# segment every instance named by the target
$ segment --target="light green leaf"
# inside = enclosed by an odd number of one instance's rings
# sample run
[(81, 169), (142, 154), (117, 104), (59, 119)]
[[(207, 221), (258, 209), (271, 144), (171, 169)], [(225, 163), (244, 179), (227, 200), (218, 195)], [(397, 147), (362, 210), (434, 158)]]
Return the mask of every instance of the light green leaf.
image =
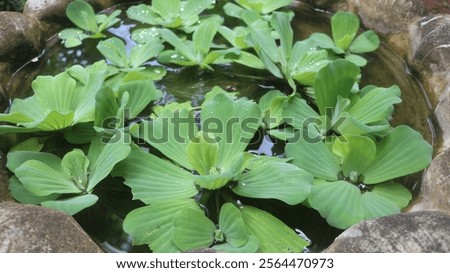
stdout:
[(395, 104), (401, 103), (400, 94), (400, 90), (398, 86), (395, 85), (389, 88), (375, 88), (371, 90), (355, 103), (348, 111), (350, 115), (359, 121), (365, 124), (376, 122), (383, 120), (388, 119), (393, 110)]
[(279, 126), (283, 121), (284, 115), (283, 113), (285, 108), (288, 101), (288, 97), (279, 90), (272, 90), (267, 93), (260, 99), (259, 104), (261, 111), (263, 114), (264, 121), (267, 128), (271, 129)]
[(344, 60), (337, 60), (330, 63), (319, 71), (317, 75), (314, 87), (317, 104), (320, 112), (323, 115), (327, 114), (327, 108), (333, 108), (335, 107), (339, 96), (346, 98), (349, 96), (356, 81), (360, 73), (360, 68), (348, 61)]
[(234, 100), (229, 96), (222, 94), (218, 94), (211, 99), (204, 102), (202, 106), (201, 119), (202, 130), (206, 133), (210, 133), (216, 136), (216, 140), (219, 145), (218, 167), (226, 168), (232, 164), (235, 156), (244, 151), (250, 141), (253, 137), (260, 124), (261, 113), (257, 104), (244, 98)]
[[(291, 53), (293, 45), (293, 31), (290, 23), (292, 18), (289, 13), (281, 12), (275, 12), (271, 17), (271, 24), (274, 29), (280, 36), (280, 40), (281, 52), (280, 59), (283, 65), (283, 66), (287, 66), (286, 61), (291, 57)], [(274, 2), (279, 2), (278, 0)], [(270, 2), (274, 1), (267, 1)]]
[(155, 39), (148, 40), (146, 43), (142, 44), (138, 44), (134, 46), (131, 50), (129, 58), (129, 65), (131, 68), (135, 68), (139, 67), (149, 60), (150, 59), (158, 55), (164, 48), (164, 47), (161, 42), (158, 38), (153, 38)]
[(191, 61), (197, 61), (197, 59), (196, 55), (193, 51), (192, 48), (188, 47), (179, 37), (170, 30), (168, 29), (161, 29), (160, 33), (163, 39), (175, 48), (175, 50)]
[(80, 188), (72, 181), (70, 176), (60, 171), (54, 169), (40, 161), (36, 160), (28, 160), (15, 170), (15, 174), (25, 187), (30, 192), (37, 196), (47, 196), (56, 193), (81, 193), (84, 189)]
[(213, 137), (202, 133), (204, 132), (199, 132), (198, 136), (191, 140), (187, 147), (187, 154), (189, 161), (195, 170), (201, 175), (205, 175), (210, 174), (211, 169), (217, 167), (217, 163), (218, 157), (219, 146)]
[(43, 139), (35, 137), (31, 137), (33, 138), (29, 138), (24, 141), (21, 142), (9, 150), (9, 153), (19, 151), (26, 151), (39, 152), (43, 147), (44, 146)]
[(277, 63), (281, 62), (280, 52), (276, 43), (272, 36), (269, 28), (262, 27), (260, 22), (258, 21), (250, 25), (250, 32), (252, 38), (258, 46), (266, 55), (273, 63)]
[[(131, 36), (132, 40), (139, 44), (144, 44), (148, 42), (150, 40), (152, 40), (159, 37), (160, 36), (159, 29), (155, 27), (150, 27), (152, 28), (147, 28), (137, 29), (133, 31)], [(133, 6), (129, 8), (131, 9)]]
[(201, 212), (201, 209), (194, 199), (169, 199), (140, 208), (134, 210), (127, 215), (123, 223), (123, 230), (132, 236), (133, 244), (136, 245), (148, 244), (154, 252), (179, 252), (180, 250), (172, 240), (172, 235), (173, 221), (175, 217), (181, 210), (190, 208)]
[(96, 18), (94, 10), (91, 5), (86, 2), (82, 0), (76, 0), (68, 5), (66, 10), (66, 14), (69, 19), (78, 27), (84, 30), (89, 32), (96, 33), (98, 29)]
[(259, 248), (259, 244), (257, 238), (254, 236), (248, 236), (248, 240), (247, 241), (243, 246), (239, 247), (235, 247), (228, 243), (217, 244), (212, 247), (214, 249), (221, 252), (230, 253), (255, 253)]
[(57, 194), (53, 194), (46, 196), (37, 196), (28, 191), (19, 180), (16, 176), (12, 176), (9, 180), (9, 190), (12, 197), (16, 200), (21, 203), (30, 204), (35, 204), (37, 205), (45, 201), (54, 200), (56, 199), (61, 195)]
[(137, 5), (129, 7), (126, 13), (129, 19), (135, 20), (139, 22), (147, 24), (156, 25), (162, 22), (161, 18), (152, 10), (151, 6), (143, 4), (139, 4), (141, 5)]
[(194, 176), (189, 172), (171, 163), (146, 152), (135, 147), (130, 153), (128, 158), (118, 164), (115, 168), (113, 174), (115, 176), (122, 176), (125, 180), (125, 184), (129, 186), (132, 190), (134, 200), (138, 199), (147, 204), (175, 199), (189, 198), (195, 196), (198, 192), (194, 183)]
[(121, 133), (117, 133), (108, 141), (101, 137), (97, 137), (92, 140), (89, 151), (87, 156), (90, 162), (89, 169), (90, 173), (89, 178), (89, 183), (87, 189), (88, 193), (92, 191), (94, 187), (110, 173), (116, 164), (126, 158), (130, 152), (130, 139), (129, 135)]
[(410, 191), (402, 185), (397, 183), (381, 183), (383, 184), (379, 184), (375, 185), (372, 191), (373, 193), (383, 197), (390, 201), (394, 203), (401, 209), (405, 208), (408, 205), (412, 198), (412, 195)]
[(407, 126), (401, 125), (392, 130), (381, 142), (377, 147), (377, 154), (373, 164), (364, 172), (365, 182), (367, 184), (376, 184), (409, 174), (417, 172), (425, 168), (431, 163), (432, 155), (432, 147), (423, 138), (421, 134)]
[(38, 160), (50, 167), (54, 169), (62, 172), (61, 163), (61, 159), (57, 156), (53, 154), (41, 152), (33, 151), (14, 151), (7, 154), (7, 162), (6, 166), (11, 172), (15, 173), (17, 168), (21, 166), (24, 163), (29, 160)]
[(373, 219), (386, 216), (395, 214), (400, 213), (400, 208), (396, 204), (385, 198), (373, 192), (366, 192), (362, 194), (362, 201), (364, 212), (364, 219), (366, 220)]
[(370, 30), (363, 33), (357, 37), (356, 38), (351, 44), (349, 48), (352, 53), (363, 53), (375, 51), (380, 45), (380, 40), (376, 33), (374, 31)]
[(198, 15), (206, 9), (211, 6), (215, 4), (215, 0), (189, 0), (184, 3), (184, 9), (181, 13), (180, 15), (184, 20), (189, 19)]
[(211, 190), (215, 190), (219, 189), (223, 187), (234, 178), (235, 174), (235, 173), (230, 171), (218, 169), (214, 169), (213, 168), (214, 172), (210, 172), (213, 174), (195, 176), (194, 180), (196, 184), (200, 186), (205, 189)]
[(70, 215), (73, 215), (85, 209), (94, 205), (98, 201), (98, 197), (93, 194), (87, 194), (83, 195), (74, 197), (66, 199), (56, 200), (51, 200), (42, 202), (41, 205), (44, 207), (50, 208), (66, 212)]
[(208, 248), (214, 243), (214, 234), (216, 229), (216, 225), (203, 214), (205, 213), (196, 209), (188, 208), (182, 210), (174, 217), (173, 224), (172, 237), (174, 242), (181, 251), (193, 250), (194, 249)]
[(295, 129), (291, 127), (286, 127), (288, 128), (276, 129), (272, 129), (266, 132), (269, 134), (269, 135), (283, 141), (287, 142), (294, 138), (296, 135)]
[(166, 156), (183, 167), (189, 170), (193, 170), (193, 168), (187, 157), (187, 147), (190, 142), (196, 135), (198, 130), (194, 119), (193, 112), (186, 109), (181, 109), (177, 111), (167, 109), (155, 119), (151, 121), (141, 123), (139, 137), (143, 139)]
[(109, 128), (113, 127), (115, 128), (118, 126), (112, 126), (119, 123), (116, 116), (119, 110), (119, 106), (113, 90), (109, 86), (101, 89), (97, 92), (95, 99), (95, 123), (94, 121), (95, 126), (105, 128)]
[(277, 163), (273, 162), (264, 164), (243, 174), (238, 179), (237, 187), (232, 188), (233, 192), (239, 195), (252, 198), (277, 199), (282, 201), (290, 205), (295, 205), (300, 203), (308, 197), (314, 179), (311, 174), (289, 163)]
[(177, 17), (179, 13), (181, 5), (181, 1), (179, 0), (153, 0), (152, 3), (152, 9), (164, 19), (164, 20), (169, 21), (173, 20), (173, 18)]
[(115, 37), (102, 41), (100, 41), (97, 46), (97, 48), (103, 56), (113, 63), (115, 65), (121, 68), (127, 68), (128, 66), (128, 57), (125, 46), (124, 42), (120, 39)]
[(317, 123), (319, 119), (319, 114), (313, 109), (309, 105), (305, 100), (297, 96), (293, 96), (295, 97), (291, 97), (286, 105), (284, 105), (283, 114), (285, 119), (288, 124), (297, 129), (307, 128), (308, 125), (312, 123)]
[(202, 24), (201, 24), (193, 34), (192, 41), (193, 41), (193, 45), (196, 49), (201, 55), (206, 56), (209, 52), (214, 38), (218, 30), (218, 26), (217, 23), (213, 22), (207, 22)]
[(343, 50), (347, 50), (355, 37), (359, 28), (359, 21), (358, 17), (354, 14), (350, 12), (339, 12), (332, 16), (331, 20), (332, 32), (333, 39), (336, 45)]
[(363, 57), (358, 55), (352, 54), (348, 54), (344, 56), (345, 60), (349, 61), (356, 65), (360, 67), (363, 67), (367, 65), (367, 60)]
[(121, 10), (115, 10), (108, 16), (107, 16), (103, 14), (100, 14), (105, 16), (105, 18), (101, 21), (99, 27), (98, 25), (98, 29), (97, 34), (102, 32), (106, 29), (109, 28), (119, 22), (120, 22), (120, 20), (119, 18), (115, 18), (117, 17), (121, 14)]
[(259, 245), (258, 253), (296, 253), (303, 252), (305, 247), (309, 244), (291, 229), (278, 219), (265, 211), (249, 206), (245, 206), (241, 211), (244, 222), (249, 233), (257, 238)]
[(345, 229), (363, 220), (364, 216), (363, 206), (360, 189), (354, 185), (345, 181), (338, 181), (334, 182), (327, 182), (317, 183), (313, 185), (310, 195), (308, 199), (309, 203), (314, 209), (318, 210), (321, 216), (325, 218), (329, 224), (337, 228)]
[[(327, 35), (323, 33), (313, 33), (310, 37), (314, 42), (322, 48), (327, 49), (331, 49), (335, 47), (334, 41)], [(344, 53), (343, 51), (342, 53)]]
[(89, 159), (85, 155), (82, 150), (74, 149), (74, 150), (66, 154), (63, 158), (61, 162), (61, 166), (64, 172), (71, 177), (73, 181), (76, 181), (77, 185), (81, 186), (85, 190), (87, 187), (89, 171), (88, 173)]
[(243, 51), (241, 51), (238, 57), (238, 58), (233, 59), (234, 62), (253, 68), (258, 69), (265, 69), (265, 66), (263, 62), (256, 56), (250, 53)]
[(333, 151), (336, 155), (340, 156), (342, 160), (342, 164), (343, 172), (345, 176), (350, 178), (354, 183), (359, 182), (359, 176), (366, 170), (370, 167), (374, 160), (376, 152), (376, 146), (374, 142), (368, 137), (356, 135), (344, 135), (343, 137), (337, 138), (332, 147)]
[(237, 248), (242, 247), (247, 243), (249, 239), (245, 229), (245, 225), (242, 217), (241, 212), (238, 208), (231, 203), (225, 203), (222, 207), (220, 212), (219, 221), (219, 226), (220, 230), (224, 233), (226, 241), (233, 247)]
[(127, 109), (129, 109), (127, 118), (130, 119), (136, 118), (150, 103), (152, 101), (156, 101), (162, 97), (162, 92), (156, 88), (152, 80), (137, 80), (126, 83), (119, 85), (119, 94), (121, 97), (125, 91), (129, 94), (129, 100), (126, 105)]
[(310, 48), (307, 49), (302, 46), (301, 42), (297, 42), (294, 46), (290, 63), (290, 70), (291, 75), (295, 80), (301, 84), (309, 86), (313, 86), (315, 82), (316, 78), (318, 72), (330, 62), (328, 58), (328, 54), (326, 50), (310, 50)]
[(309, 143), (301, 138), (300, 141), (288, 143), (285, 148), (286, 156), (293, 159), (292, 163), (312, 174), (316, 178), (334, 181), (338, 179), (338, 175), (341, 169), (335, 157), (328, 148), (325, 143), (321, 142), (313, 143)]

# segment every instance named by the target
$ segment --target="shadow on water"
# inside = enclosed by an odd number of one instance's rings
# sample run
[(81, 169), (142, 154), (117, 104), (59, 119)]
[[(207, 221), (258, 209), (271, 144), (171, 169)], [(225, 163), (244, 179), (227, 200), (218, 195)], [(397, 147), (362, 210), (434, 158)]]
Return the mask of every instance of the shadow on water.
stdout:
[[(164, 104), (175, 101), (180, 102), (192, 100), (195, 107), (200, 105), (206, 93), (214, 86), (219, 86), (228, 91), (239, 93), (256, 101), (267, 91), (274, 89), (287, 90), (285, 85), (279, 83), (270, 74), (258, 72), (236, 65), (215, 67), (215, 71), (202, 71), (195, 67), (182, 68), (170, 67), (166, 76), (155, 84), (164, 92), (163, 98), (157, 104)], [(401, 87), (403, 104), (396, 107), (393, 124), (406, 124), (421, 132), (429, 142), (434, 142), (433, 128), (429, 118), (432, 114), (426, 97), (420, 86), (410, 74), (403, 61), (383, 45), (377, 52), (366, 56), (370, 62), (363, 70), (363, 85), (371, 84), (386, 87), (396, 84)], [(140, 201), (133, 201), (130, 189), (119, 179), (109, 178), (99, 184), (94, 192), (101, 198), (96, 205), (77, 214), (76, 218), (85, 230), (102, 245), (106, 252), (144, 252), (149, 251), (148, 247), (132, 247), (130, 238), (122, 229), (123, 217), (130, 211), (143, 205)], [(37, 74), (44, 75), (54, 75), (63, 71), (68, 67), (77, 64), (84, 66), (103, 59), (96, 48), (97, 40), (87, 40), (82, 48), (66, 49), (54, 37), (43, 56), (16, 73), (9, 86), (8, 94), (10, 98), (22, 98), (31, 95), (31, 82)], [(261, 208), (271, 213), (293, 228), (302, 230), (313, 241), (309, 251), (318, 252), (329, 246), (342, 231), (332, 227), (315, 211), (302, 205), (290, 206), (275, 200), (246, 200), (243, 197), (242, 202)], [(301, 4), (296, 9), (296, 15), (292, 24), (297, 39), (304, 39), (314, 32), (330, 33), (329, 26), (330, 14), (311, 9)], [(260, 131), (250, 148), (251, 152), (282, 157), (284, 144), (276, 141)], [(137, 28), (136, 24), (124, 19), (119, 27), (111, 29), (109, 36), (117, 35), (126, 41), (128, 49), (134, 44), (130, 37), (130, 30)], [(417, 194), (421, 173), (400, 179), (403, 183)]]

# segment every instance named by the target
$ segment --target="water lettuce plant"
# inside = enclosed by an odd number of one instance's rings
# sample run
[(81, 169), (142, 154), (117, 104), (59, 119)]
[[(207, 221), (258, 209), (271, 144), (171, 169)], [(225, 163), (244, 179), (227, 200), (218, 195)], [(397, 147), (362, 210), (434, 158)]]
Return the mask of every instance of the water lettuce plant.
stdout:
[(229, 16), (238, 18), (242, 18), (243, 14), (247, 11), (255, 12), (259, 14), (266, 15), (271, 13), (283, 7), (287, 6), (292, 3), (292, 0), (235, 0), (235, 4), (231, 2), (224, 5), (225, 14)]
[(68, 28), (61, 31), (58, 35), (65, 47), (70, 48), (78, 46), (82, 44), (83, 40), (88, 39), (95, 39), (104, 38), (105, 36), (103, 32), (120, 21), (117, 17), (121, 14), (121, 10), (116, 10), (109, 15), (101, 14), (95, 14), (94, 9), (85, 0), (76, 0), (69, 4), (66, 10), (67, 17), (78, 27), (76, 28)]
[(104, 136), (98, 136), (93, 139), (87, 153), (80, 149), (75, 149), (65, 154), (62, 159), (53, 154), (44, 152), (27, 150), (23, 151), (19, 150), (8, 153), (7, 168), (15, 174), (10, 180), (10, 190), (13, 197), (17, 200), (24, 203), (39, 204), (43, 206), (64, 211), (69, 214), (73, 215), (84, 209), (93, 205), (97, 202), (98, 198), (93, 192), (95, 186), (103, 180), (111, 171), (115, 164), (127, 157), (130, 151), (129, 141), (125, 140), (130, 136), (120, 135), (121, 141), (117, 141), (117, 137), (112, 138), (112, 141), (105, 143), (101, 140)]
[(357, 36), (360, 25), (359, 19), (355, 14), (348, 12), (338, 12), (332, 16), (331, 21), (332, 38), (322, 33), (315, 33), (310, 37), (319, 44), (321, 48), (332, 50), (335, 54), (344, 55), (346, 59), (354, 63), (359, 66), (365, 66), (367, 63), (367, 59), (357, 54), (372, 52), (378, 48), (380, 44), (379, 38), (375, 32), (371, 30), (365, 31)]
[[(277, 199), (292, 205), (301, 203), (308, 197), (313, 176), (283, 159), (251, 155), (245, 149), (259, 126), (261, 113), (257, 104), (244, 98), (237, 99), (231, 94), (217, 88), (208, 94), (200, 112), (200, 131), (196, 126), (193, 112), (185, 108), (174, 110), (168, 108), (152, 120), (142, 123), (138, 136), (167, 157), (170, 161), (157, 157), (138, 148), (133, 149), (128, 157), (115, 168), (113, 174), (124, 177), (125, 183), (132, 189), (133, 197), (144, 202), (147, 206), (132, 212), (125, 218), (124, 229), (133, 236), (135, 244), (148, 244), (154, 252), (169, 252), (208, 247), (216, 247), (234, 252), (241, 251), (283, 252), (288, 250), (301, 251), (308, 244), (294, 232), (268, 213), (243, 205), (242, 213), (249, 216), (248, 221), (240, 216), (239, 209), (234, 209), (232, 216), (228, 214), (231, 209), (224, 210), (223, 206), (237, 206), (240, 196), (251, 198), (266, 198)], [(248, 232), (242, 225), (257, 229), (253, 214), (266, 215), (262, 221), (268, 221), (267, 225), (277, 231), (270, 236), (287, 239), (265, 244), (268, 234), (262, 231)], [(243, 222), (237, 231), (225, 224), (220, 219), (234, 217), (232, 221)], [(203, 228), (196, 232), (191, 228), (193, 224), (182, 220), (186, 217), (197, 220), (195, 225), (199, 225)], [(227, 229), (244, 238), (237, 243), (233, 242), (233, 236), (227, 237)], [(209, 220), (202, 210), (202, 206), (208, 208), (209, 214), (213, 219)], [(219, 218), (217, 229), (213, 221), (214, 217)]]
[(129, 18), (137, 21), (143, 23), (156, 26), (161, 26), (165, 28), (178, 28), (186, 30), (191, 33), (195, 28), (192, 27), (197, 24), (200, 19), (199, 15), (208, 8), (212, 7), (215, 2), (214, 0), (189, 0), (185, 1), (175, 0), (154, 0), (151, 5), (143, 4), (132, 6), (126, 11)]

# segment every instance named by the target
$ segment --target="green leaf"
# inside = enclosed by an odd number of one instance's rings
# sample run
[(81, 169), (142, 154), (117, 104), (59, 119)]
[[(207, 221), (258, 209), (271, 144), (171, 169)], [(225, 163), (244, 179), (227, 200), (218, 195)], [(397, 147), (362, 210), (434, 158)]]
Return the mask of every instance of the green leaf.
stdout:
[(289, 67), (291, 75), (296, 81), (304, 85), (313, 86), (315, 82), (316, 78), (318, 72), (329, 63), (328, 54), (327, 50), (311, 50), (308, 43), (297, 42), (294, 46), (292, 52), (292, 56), (289, 63)]
[[(144, 44), (148, 42), (150, 40), (152, 40), (159, 37), (160, 36), (159, 29), (155, 27), (150, 27), (152, 28), (147, 28), (137, 29), (133, 31), (131, 36), (132, 40), (139, 44)], [(129, 8), (133, 8), (133, 6)]]
[(126, 106), (129, 110), (127, 118), (130, 119), (136, 118), (150, 103), (152, 101), (156, 101), (162, 97), (162, 92), (156, 88), (152, 80), (138, 80), (122, 84), (119, 87), (119, 94), (121, 97), (125, 91), (129, 94), (129, 100)]
[(91, 5), (86, 2), (82, 0), (76, 0), (68, 5), (66, 10), (66, 14), (69, 19), (78, 27), (84, 30), (89, 32), (96, 33), (98, 29), (96, 18), (94, 10)]
[(290, 98), (288, 102), (283, 108), (283, 114), (285, 119), (288, 124), (297, 129), (307, 128), (308, 125), (312, 123), (317, 123), (319, 119), (319, 116), (315, 110), (311, 108), (305, 100), (297, 96), (295, 96)]
[(243, 174), (238, 179), (237, 187), (232, 188), (233, 192), (239, 195), (252, 198), (277, 199), (282, 201), (290, 205), (295, 205), (300, 203), (308, 197), (314, 179), (312, 175), (289, 163), (277, 163), (273, 162), (264, 164)]
[(194, 169), (201, 175), (205, 175), (210, 174), (211, 169), (217, 167), (217, 164), (219, 147), (214, 138), (203, 133), (199, 132), (198, 136), (191, 140), (187, 147), (187, 155), (190, 162)]
[(163, 39), (175, 48), (175, 50), (191, 61), (198, 61), (196, 55), (193, 51), (192, 48), (188, 47), (179, 37), (170, 30), (168, 29), (162, 29), (160, 32)]
[[(287, 60), (291, 57), (291, 53), (293, 45), (293, 31), (290, 23), (292, 18), (289, 13), (281, 12), (275, 12), (271, 18), (271, 24), (275, 30), (280, 36), (280, 41), (281, 51), (280, 59), (285, 67)], [(273, 2), (272, 0), (267, 2)]]
[[(311, 41), (312, 40), (318, 45), (322, 48), (327, 49), (331, 49), (335, 47), (334, 41), (327, 35), (323, 33), (313, 33), (310, 37)], [(342, 53), (344, 53), (343, 51)]]
[(221, 207), (219, 219), (219, 224), (220, 230), (224, 233), (226, 241), (233, 247), (237, 248), (242, 247), (247, 243), (249, 239), (245, 229), (245, 225), (242, 217), (241, 212), (238, 208), (231, 203), (226, 203)]
[(45, 196), (56, 193), (81, 193), (84, 189), (77, 187), (69, 175), (57, 170), (56, 170), (40, 161), (36, 160), (28, 160), (15, 170), (15, 174), (25, 187), (30, 192), (37, 196)]
[(265, 123), (266, 127), (270, 129), (277, 127), (283, 122), (284, 114), (284, 110), (288, 101), (288, 97), (279, 90), (272, 90), (267, 93), (260, 99), (259, 104), (261, 110), (264, 116), (263, 116)]
[(345, 176), (350, 178), (355, 183), (359, 181), (358, 179), (361, 174), (370, 167), (374, 160), (376, 152), (376, 146), (374, 142), (368, 137), (356, 135), (344, 135), (343, 137), (337, 138), (332, 147), (334, 153), (341, 157), (342, 163), (343, 172)]
[(356, 38), (352, 43), (349, 48), (352, 53), (363, 53), (375, 51), (380, 45), (380, 40), (376, 33), (374, 31), (370, 30), (363, 33), (357, 37)]
[(166, 156), (183, 167), (189, 170), (193, 170), (193, 168), (187, 157), (187, 147), (190, 142), (196, 135), (198, 130), (194, 119), (193, 112), (186, 109), (181, 109), (177, 111), (173, 111), (167, 109), (155, 119), (151, 121), (141, 123), (139, 137), (143, 139)]
[(235, 173), (217, 168), (211, 173), (213, 174), (195, 176), (194, 180), (196, 184), (200, 186), (205, 189), (211, 190), (215, 190), (219, 189), (223, 187), (234, 178), (235, 174)]
[(115, 37), (102, 41), (100, 41), (97, 46), (97, 48), (103, 56), (113, 63), (115, 65), (122, 68), (126, 68), (129, 67), (128, 64), (128, 57), (125, 46), (124, 42), (120, 39)]
[(338, 175), (341, 169), (335, 157), (328, 148), (325, 143), (321, 142), (313, 143), (309, 143), (301, 138), (298, 142), (291, 142), (286, 145), (285, 151), (288, 158), (293, 158), (292, 163), (312, 174), (315, 178), (328, 180), (331, 181), (335, 181), (338, 179)]
[(179, 0), (153, 0), (152, 3), (152, 9), (161, 16), (164, 20), (169, 21), (173, 18), (177, 16), (178, 16), (181, 5), (181, 1)]
[(43, 148), (44, 144), (42, 139), (41, 138), (33, 137), (31, 138), (29, 138), (24, 141), (21, 142), (9, 150), (10, 154), (11, 152), (20, 151), (27, 151), (38, 152)]
[(352, 54), (349, 54), (345, 55), (345, 60), (349, 61), (356, 65), (360, 67), (363, 67), (367, 65), (367, 60), (363, 57), (358, 55)]
[(234, 100), (229, 96), (222, 94), (218, 94), (211, 99), (203, 103), (201, 114), (201, 122), (202, 130), (206, 133), (210, 133), (216, 136), (216, 140), (219, 145), (219, 155), (217, 165), (225, 169), (232, 164), (235, 156), (243, 152), (253, 137), (260, 124), (261, 113), (257, 104), (244, 98)]
[(158, 202), (163, 202), (167, 200), (189, 198), (195, 196), (198, 192), (194, 183), (194, 176), (189, 172), (171, 163), (137, 148), (134, 148), (130, 153), (128, 158), (118, 164), (115, 168), (113, 174), (115, 176), (122, 176), (125, 180), (125, 184), (132, 188), (133, 198), (141, 200), (147, 204)]
[(387, 199), (375, 193), (371, 192), (366, 192), (362, 194), (362, 201), (364, 212), (364, 219), (368, 220), (386, 216), (396, 214), (401, 212), (399, 207), (394, 203)]
[(346, 98), (349, 96), (356, 81), (360, 73), (359, 67), (345, 60), (337, 60), (330, 63), (319, 71), (317, 75), (314, 87), (317, 104), (320, 112), (323, 115), (327, 114), (327, 108), (333, 108), (335, 107), (339, 96)]
[(243, 51), (241, 51), (238, 57), (238, 58), (233, 59), (234, 62), (253, 68), (258, 69), (265, 69), (265, 66), (263, 62), (256, 56), (250, 53)]
[(262, 210), (249, 206), (245, 206), (241, 211), (246, 227), (250, 234), (256, 237), (259, 243), (259, 247), (258, 252), (263, 253), (294, 253), (303, 252), (305, 247), (310, 244), (296, 234), (292, 229), (287, 226), (282, 222), (270, 214)]
[(154, 252), (178, 252), (180, 250), (172, 240), (172, 231), (174, 218), (181, 210), (190, 208), (201, 212), (200, 208), (194, 199), (169, 199), (140, 208), (134, 210), (129, 213), (124, 220), (123, 225), (123, 230), (132, 236), (133, 244), (136, 245), (148, 244)]
[(355, 37), (359, 28), (359, 21), (358, 17), (354, 14), (350, 12), (338, 12), (331, 18), (332, 33), (333, 39), (336, 45), (343, 50), (347, 50)]
[(412, 195), (409, 190), (402, 185), (397, 183), (381, 183), (383, 184), (379, 184), (375, 185), (372, 191), (373, 193), (383, 197), (397, 205), (400, 209), (406, 208), (412, 198)]
[(364, 213), (362, 200), (360, 190), (357, 186), (345, 181), (337, 181), (335, 182), (323, 182), (314, 184), (312, 188), (311, 193), (308, 199), (309, 204), (315, 209), (319, 211), (320, 215), (325, 218), (330, 225), (341, 229), (345, 229), (364, 219)]
[(185, 2), (185, 3), (183, 12), (180, 15), (182, 18), (187, 19), (194, 17), (198, 15), (210, 6), (215, 4), (215, 0), (189, 0)]
[(432, 147), (423, 138), (421, 134), (407, 126), (401, 125), (392, 130), (381, 142), (377, 147), (377, 154), (373, 163), (364, 173), (365, 180), (363, 181), (367, 184), (376, 184), (409, 174), (417, 172), (425, 168), (431, 163), (432, 155)]
[(259, 21), (257, 21), (250, 26), (251, 37), (260, 48), (273, 63), (281, 63), (281, 57), (279, 53), (280, 52), (276, 43), (272, 36), (269, 28), (263, 27)]
[(248, 240), (247, 241), (243, 246), (239, 247), (235, 247), (233, 246), (229, 243), (217, 244), (212, 247), (214, 249), (221, 252), (230, 253), (254, 253), (259, 249), (259, 245), (258, 241), (255, 236), (248, 236)]
[(46, 196), (37, 196), (28, 191), (19, 180), (16, 176), (12, 176), (9, 180), (9, 190), (11, 194), (12, 197), (16, 200), (21, 203), (31, 204), (35, 204), (37, 205), (45, 201), (54, 200), (56, 199), (61, 195), (57, 194), (53, 194)]
[(244, 10), (243, 8), (233, 3), (229, 2), (227, 2), (223, 7), (224, 13), (228, 16), (238, 18), (240, 18), (241, 15)]
[(82, 189), (86, 189), (87, 187), (89, 171), (88, 173), (89, 159), (85, 155), (83, 151), (78, 149), (74, 149), (74, 150), (66, 154), (63, 158), (61, 162), (61, 166), (64, 172), (71, 177), (73, 181), (76, 181), (77, 185), (81, 185)]
[(138, 44), (134, 46), (131, 50), (129, 60), (129, 66), (132, 68), (136, 68), (141, 66), (142, 65), (150, 59), (158, 55), (164, 48), (164, 47), (161, 43), (161, 41), (157, 38), (155, 38), (150, 40), (143, 44)]
[(11, 172), (15, 173), (17, 168), (21, 166), (24, 163), (29, 160), (38, 160), (50, 167), (58, 171), (62, 171), (61, 164), (61, 159), (53, 154), (34, 151), (12, 151), (7, 154), (7, 162), (6, 166)]
[(88, 194), (60, 200), (51, 200), (42, 202), (41, 205), (44, 207), (50, 208), (66, 212), (70, 215), (73, 215), (85, 209), (94, 205), (98, 201), (98, 197), (93, 194)]
[(193, 250), (194, 249), (208, 248), (214, 243), (214, 234), (216, 229), (216, 225), (203, 214), (205, 213), (196, 209), (188, 208), (182, 210), (174, 217), (173, 224), (172, 237), (174, 242), (181, 251)]
[[(101, 89), (97, 93), (95, 99), (95, 126), (99, 127), (106, 128), (106, 127), (111, 128), (114, 123), (115, 126), (118, 122), (116, 115), (118, 114), (119, 106), (113, 90), (109, 86)], [(116, 128), (116, 126), (113, 127)]]
[(193, 34), (192, 41), (193, 41), (193, 45), (196, 49), (201, 55), (206, 56), (209, 52), (214, 38), (218, 30), (218, 26), (217, 23), (211, 22), (207, 22), (202, 24), (201, 24)]
[(126, 13), (127, 13), (128, 18), (134, 20), (138, 21), (142, 23), (154, 25), (160, 24), (162, 20), (160, 18), (153, 10), (151, 6), (143, 4), (139, 4), (141, 5), (137, 5), (129, 7)]
[(394, 104), (397, 104), (401, 102), (400, 95), (400, 91), (399, 87), (395, 85), (389, 88), (375, 88), (371, 90), (355, 103), (348, 111), (350, 115), (359, 121), (365, 124), (376, 122), (387, 119), (393, 111), (394, 107)]

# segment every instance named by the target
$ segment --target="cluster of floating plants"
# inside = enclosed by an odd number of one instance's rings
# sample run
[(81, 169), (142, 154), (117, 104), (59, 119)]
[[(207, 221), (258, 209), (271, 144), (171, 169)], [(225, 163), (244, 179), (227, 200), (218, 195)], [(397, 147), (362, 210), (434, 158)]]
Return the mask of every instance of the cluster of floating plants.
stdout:
[[(399, 213), (412, 200), (411, 192), (393, 179), (423, 170), (431, 162), (432, 148), (419, 133), (404, 125), (391, 128), (390, 121), (395, 105), (401, 102), (399, 87), (360, 86), (361, 70), (367, 62), (362, 54), (376, 50), (381, 42), (372, 30), (359, 34), (359, 19), (352, 13), (338, 12), (331, 19), (332, 37), (317, 32), (303, 41), (295, 41), (291, 24), (294, 14), (286, 8), (292, 1), (236, 0), (225, 4), (220, 15), (214, 0), (153, 0), (151, 5), (141, 4), (129, 7), (126, 15), (141, 24), (131, 33), (136, 46), (128, 50), (124, 41), (116, 37), (105, 39), (104, 31), (118, 22), (121, 11), (96, 15), (92, 7), (82, 0), (76, 0), (67, 7), (67, 17), (77, 26), (58, 33), (66, 47), (81, 46), (86, 39), (100, 39), (96, 48), (106, 59), (84, 67), (75, 64), (56, 76), (38, 76), (32, 83), (33, 95), (24, 99), (14, 99), (7, 113), (0, 115), (0, 133), (22, 133), (29, 137), (10, 150), (7, 157), (7, 167), (14, 174), (10, 179), (10, 192), (17, 201), (61, 210), (73, 215), (94, 205), (102, 198), (95, 189), (101, 184), (107, 188), (110, 180), (119, 180), (129, 187), (135, 200), (140, 200), (142, 206), (127, 212), (123, 224), (124, 231), (131, 235), (134, 245), (148, 245), (153, 252), (176, 252), (205, 248), (228, 252), (301, 252), (311, 243), (269, 212), (247, 204), (245, 200), (258, 199), (264, 200), (275, 199), (290, 205), (302, 204), (316, 210), (332, 226), (344, 229), (363, 220)], [(251, 70), (266, 70), (278, 81), (285, 83), (289, 90), (267, 92), (256, 102), (216, 86), (207, 93), (201, 105), (195, 106), (189, 101), (155, 105), (163, 94), (154, 84), (166, 75), (166, 70), (184, 66), (196, 66), (207, 71), (230, 65), (246, 66)], [(286, 144), (284, 156), (269, 156), (252, 153), (248, 148), (259, 130)], [(71, 148), (63, 152), (47, 147), (56, 138), (64, 138)]]

